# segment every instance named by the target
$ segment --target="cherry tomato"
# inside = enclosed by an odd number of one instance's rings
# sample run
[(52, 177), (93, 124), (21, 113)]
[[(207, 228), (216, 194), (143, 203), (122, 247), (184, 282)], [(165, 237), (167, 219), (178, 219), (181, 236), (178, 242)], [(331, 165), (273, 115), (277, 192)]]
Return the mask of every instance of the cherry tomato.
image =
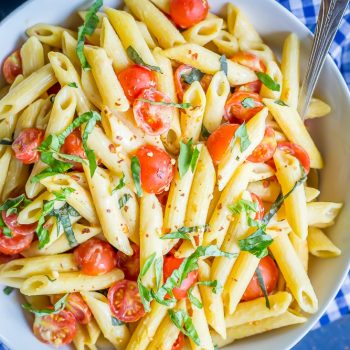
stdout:
[[(198, 271), (196, 270), (191, 272), (190, 272), (186, 278), (183, 281), (180, 287), (176, 288), (173, 289), (173, 291), (174, 297), (178, 300), (183, 299), (187, 297), (187, 292), (195, 283), (197, 279), (198, 275)], [(184, 259), (180, 259), (176, 258), (173, 256), (165, 256), (164, 260), (163, 275), (164, 281), (166, 281), (167, 280), (174, 270), (179, 268)]]
[(30, 233), (25, 235), (12, 233), (12, 237), (8, 237), (4, 235), (2, 229), (0, 229), (0, 253), (2, 253), (8, 255), (12, 255), (20, 253), (29, 247), (34, 238), (34, 234)]
[(22, 74), (22, 63), (20, 54), (20, 50), (16, 50), (10, 55), (6, 58), (3, 64), (3, 75), (5, 79), (8, 84), (12, 84), (15, 80), (18, 75)]
[(168, 105), (158, 105), (154, 104), (144, 101), (138, 99), (150, 100), (148, 101), (170, 103), (171, 101), (169, 97), (161, 92), (158, 91), (153, 88), (143, 90), (134, 103), (133, 108), (135, 120), (137, 124), (145, 133), (150, 135), (157, 136), (162, 134), (169, 130), (171, 122), (173, 107)]
[(18, 259), (23, 258), (23, 256), (19, 254), (10, 255), (6, 255), (2, 253), (0, 253), (0, 265), (3, 264), (4, 264), (10, 261)]
[(110, 308), (113, 315), (118, 319), (124, 322), (136, 322), (145, 315), (145, 311), (140, 297), (138, 288), (137, 283), (133, 281), (129, 281), (124, 279), (116, 282), (115, 284), (111, 286), (108, 292), (108, 299)]
[(155, 88), (157, 86), (155, 73), (148, 69), (144, 67), (137, 65), (133, 65), (129, 67), (118, 73), (118, 78), (122, 86), (126, 96), (132, 103), (136, 98), (144, 89)]
[(120, 251), (117, 252), (117, 267), (121, 269), (124, 273), (126, 279), (131, 280), (137, 280), (140, 270), (140, 251), (139, 246), (134, 243), (130, 243), (133, 250), (133, 255), (129, 256)]
[[(66, 300), (66, 304), (65, 309), (71, 312), (74, 316), (77, 322), (81, 324), (86, 324), (90, 322), (92, 317), (92, 314), (88, 306), (85, 302), (79, 292), (75, 292), (69, 294)], [(54, 305), (57, 301), (63, 297), (63, 295), (57, 294), (56, 294), (52, 296), (51, 300)]]
[(110, 271), (116, 267), (116, 254), (114, 250), (110, 244), (97, 238), (92, 238), (78, 246), (74, 251), (75, 260), (79, 268), (84, 274), (94, 276), (104, 274)]
[(254, 193), (251, 192), (250, 194), (253, 202), (257, 204), (257, 208), (258, 208), (254, 219), (257, 220), (262, 220), (264, 215), (264, 211), (265, 211), (262, 201), (260, 197)]
[(235, 88), (235, 92), (237, 92), (241, 91), (242, 92), (246, 92), (259, 93), (261, 88), (262, 84), (259, 80), (255, 80), (257, 81), (250, 82), (239, 86)]
[(174, 344), (173, 345), (171, 350), (183, 350), (185, 345), (185, 338), (183, 333), (181, 332), (180, 332), (178, 337)]
[(48, 95), (55, 95), (60, 91), (61, 87), (61, 86), (58, 82), (55, 84), (47, 90)]
[(74, 316), (71, 312), (66, 310), (63, 310), (58, 313), (42, 316), (35, 316), (35, 320), (33, 326), (33, 330), (34, 334), (41, 342), (58, 346), (71, 343), (75, 335), (77, 330), (76, 321)]
[(265, 131), (264, 137), (260, 144), (255, 148), (253, 152), (247, 159), (252, 162), (257, 163), (262, 163), (266, 162), (273, 157), (277, 147), (277, 141), (275, 137), (275, 133), (273, 129), (271, 127), (267, 127)]
[(44, 134), (42, 130), (35, 128), (27, 128), (22, 131), (15, 140), (12, 145), (13, 150), (17, 159), (21, 161), (25, 164), (32, 164), (37, 163), (40, 157), (40, 153), (37, 148), (43, 140)]
[[(259, 264), (259, 268), (263, 278), (267, 293), (271, 293), (275, 288), (277, 284), (279, 273), (278, 269), (275, 262), (270, 256), (266, 256), (260, 260)], [(258, 279), (256, 273), (255, 273), (248, 286), (244, 294), (243, 293), (242, 301), (247, 301), (255, 299), (264, 295), (262, 290), (259, 284)]]
[(247, 92), (243, 92), (239, 91), (232, 94), (226, 103), (225, 108), (225, 119), (232, 123), (233, 123), (236, 118), (240, 121), (247, 121), (254, 116), (264, 108), (261, 98), (258, 94), (254, 93)]
[(153, 193), (158, 194), (162, 192), (168, 188), (173, 178), (174, 173), (174, 169), (172, 164), (171, 159), (167, 152), (155, 146), (151, 145), (144, 145), (137, 150), (136, 155), (139, 160), (141, 169), (141, 183), (143, 190), (149, 193)]
[(240, 124), (223, 124), (210, 135), (207, 141), (207, 147), (210, 154), (215, 165), (218, 165), (222, 159), (227, 148), (229, 147), (230, 143), (234, 136), (236, 131)]
[[(86, 159), (86, 155), (84, 150), (83, 147), (82, 141), (81, 134), (79, 129), (75, 129), (73, 132), (68, 135), (62, 147), (61, 148), (61, 152), (65, 154), (74, 155), (84, 159)], [(80, 171), (84, 170), (83, 169), (82, 164), (81, 164), (77, 162), (73, 162), (74, 165), (73, 170)]]
[(266, 70), (266, 66), (262, 60), (256, 55), (250, 52), (246, 51), (241, 51), (236, 53), (232, 56), (231, 60), (246, 67), (247, 67), (256, 72), (265, 72)]
[(168, 199), (169, 191), (164, 191), (162, 192), (158, 194), (157, 193), (157, 197), (159, 201), (163, 208), (164, 206), (165, 208)]
[(18, 223), (17, 220), (18, 215), (14, 213), (10, 215), (6, 216), (6, 210), (1, 211), (2, 218), (7, 227), (11, 230), (12, 234), (21, 235), (25, 235), (29, 234), (34, 233), (37, 227), (37, 223), (29, 224), (23, 224), (23, 225)]
[(304, 168), (304, 169), (307, 175), (308, 174), (310, 170), (310, 158), (307, 152), (300, 146), (294, 143), (289, 142), (285, 141), (281, 141), (283, 142), (278, 142), (277, 147), (281, 150), (297, 158), (301, 164)]
[(207, 0), (170, 0), (170, 15), (175, 24), (181, 28), (188, 28), (200, 22), (206, 18), (209, 10), (209, 5)]

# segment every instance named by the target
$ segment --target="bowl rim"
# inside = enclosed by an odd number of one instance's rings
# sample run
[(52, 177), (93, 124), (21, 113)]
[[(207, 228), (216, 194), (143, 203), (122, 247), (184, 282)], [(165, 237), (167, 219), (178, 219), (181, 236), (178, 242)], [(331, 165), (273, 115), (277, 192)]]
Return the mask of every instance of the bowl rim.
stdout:
[[(330, 304), (335, 298), (342, 286), (350, 270), (350, 256), (347, 262), (347, 268), (345, 268), (341, 274), (341, 278), (339, 278), (337, 287), (333, 289), (332, 293), (329, 294), (325, 300), (324, 304), (320, 307), (316, 313), (318, 316), (312, 319), (303, 331), (289, 343), (290, 349), (300, 342), (310, 331), (319, 320), (325, 313)], [(276, 7), (293, 22), (295, 26), (302, 27), (304, 32), (306, 33), (307, 39), (313, 39), (314, 35), (312, 31), (292, 12), (276, 0), (259, 0), (262, 2), (264, 1), (271, 4)], [(334, 80), (341, 85), (341, 88), (345, 94), (347, 102), (350, 106), (350, 89), (345, 80), (339, 68), (330, 54), (328, 52), (326, 59), (325, 65), (330, 65), (336, 75)], [(16, 16), (20, 12), (33, 3), (41, 1), (39, 0), (27, 0), (16, 8), (0, 21), (0, 32), (4, 26)], [(0, 333), (0, 349), (2, 345), (7, 346), (1, 342), (2, 337)], [(235, 0), (225, 0), (226, 3), (231, 3)], [(315, 314), (309, 316), (309, 320), (313, 315)], [(209, 2), (216, 0), (208, 0)]]

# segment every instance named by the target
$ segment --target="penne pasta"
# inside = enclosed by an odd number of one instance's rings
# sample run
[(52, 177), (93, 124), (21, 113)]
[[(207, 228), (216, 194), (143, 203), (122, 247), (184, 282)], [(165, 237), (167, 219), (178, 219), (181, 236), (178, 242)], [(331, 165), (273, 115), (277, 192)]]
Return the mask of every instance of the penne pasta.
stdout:
[(317, 257), (324, 258), (330, 258), (338, 256), (341, 254), (341, 250), (327, 237), (323, 231), (315, 227), (309, 227), (309, 231), (307, 241), (308, 248), (311, 254)]

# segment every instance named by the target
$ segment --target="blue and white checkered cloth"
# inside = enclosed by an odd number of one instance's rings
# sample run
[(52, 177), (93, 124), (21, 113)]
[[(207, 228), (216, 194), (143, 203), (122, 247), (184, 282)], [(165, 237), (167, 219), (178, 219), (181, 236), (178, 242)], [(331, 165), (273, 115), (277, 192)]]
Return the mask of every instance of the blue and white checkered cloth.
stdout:
[[(345, 79), (347, 83), (348, 87), (350, 87), (350, 8), (348, 8), (339, 30), (336, 35), (335, 40), (331, 46), (330, 53)], [(321, 0), (276, 0), (288, 9), (304, 23), (311, 31), (315, 30), (317, 20), (317, 16), (320, 6)], [(350, 313), (350, 275), (349, 273), (341, 289), (324, 314), (314, 328), (317, 328), (327, 324), (349, 313)]]

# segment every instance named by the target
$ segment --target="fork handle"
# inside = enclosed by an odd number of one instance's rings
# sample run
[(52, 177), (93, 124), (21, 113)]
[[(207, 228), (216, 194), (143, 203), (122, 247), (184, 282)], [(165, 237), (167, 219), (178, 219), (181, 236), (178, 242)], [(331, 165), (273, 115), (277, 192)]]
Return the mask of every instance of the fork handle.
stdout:
[(302, 119), (304, 120), (310, 101), (323, 66), (330, 47), (333, 41), (349, 2), (349, 0), (322, 0), (318, 17), (317, 26), (315, 32), (314, 40), (307, 68), (307, 72), (304, 79), (300, 92), (298, 109)]

